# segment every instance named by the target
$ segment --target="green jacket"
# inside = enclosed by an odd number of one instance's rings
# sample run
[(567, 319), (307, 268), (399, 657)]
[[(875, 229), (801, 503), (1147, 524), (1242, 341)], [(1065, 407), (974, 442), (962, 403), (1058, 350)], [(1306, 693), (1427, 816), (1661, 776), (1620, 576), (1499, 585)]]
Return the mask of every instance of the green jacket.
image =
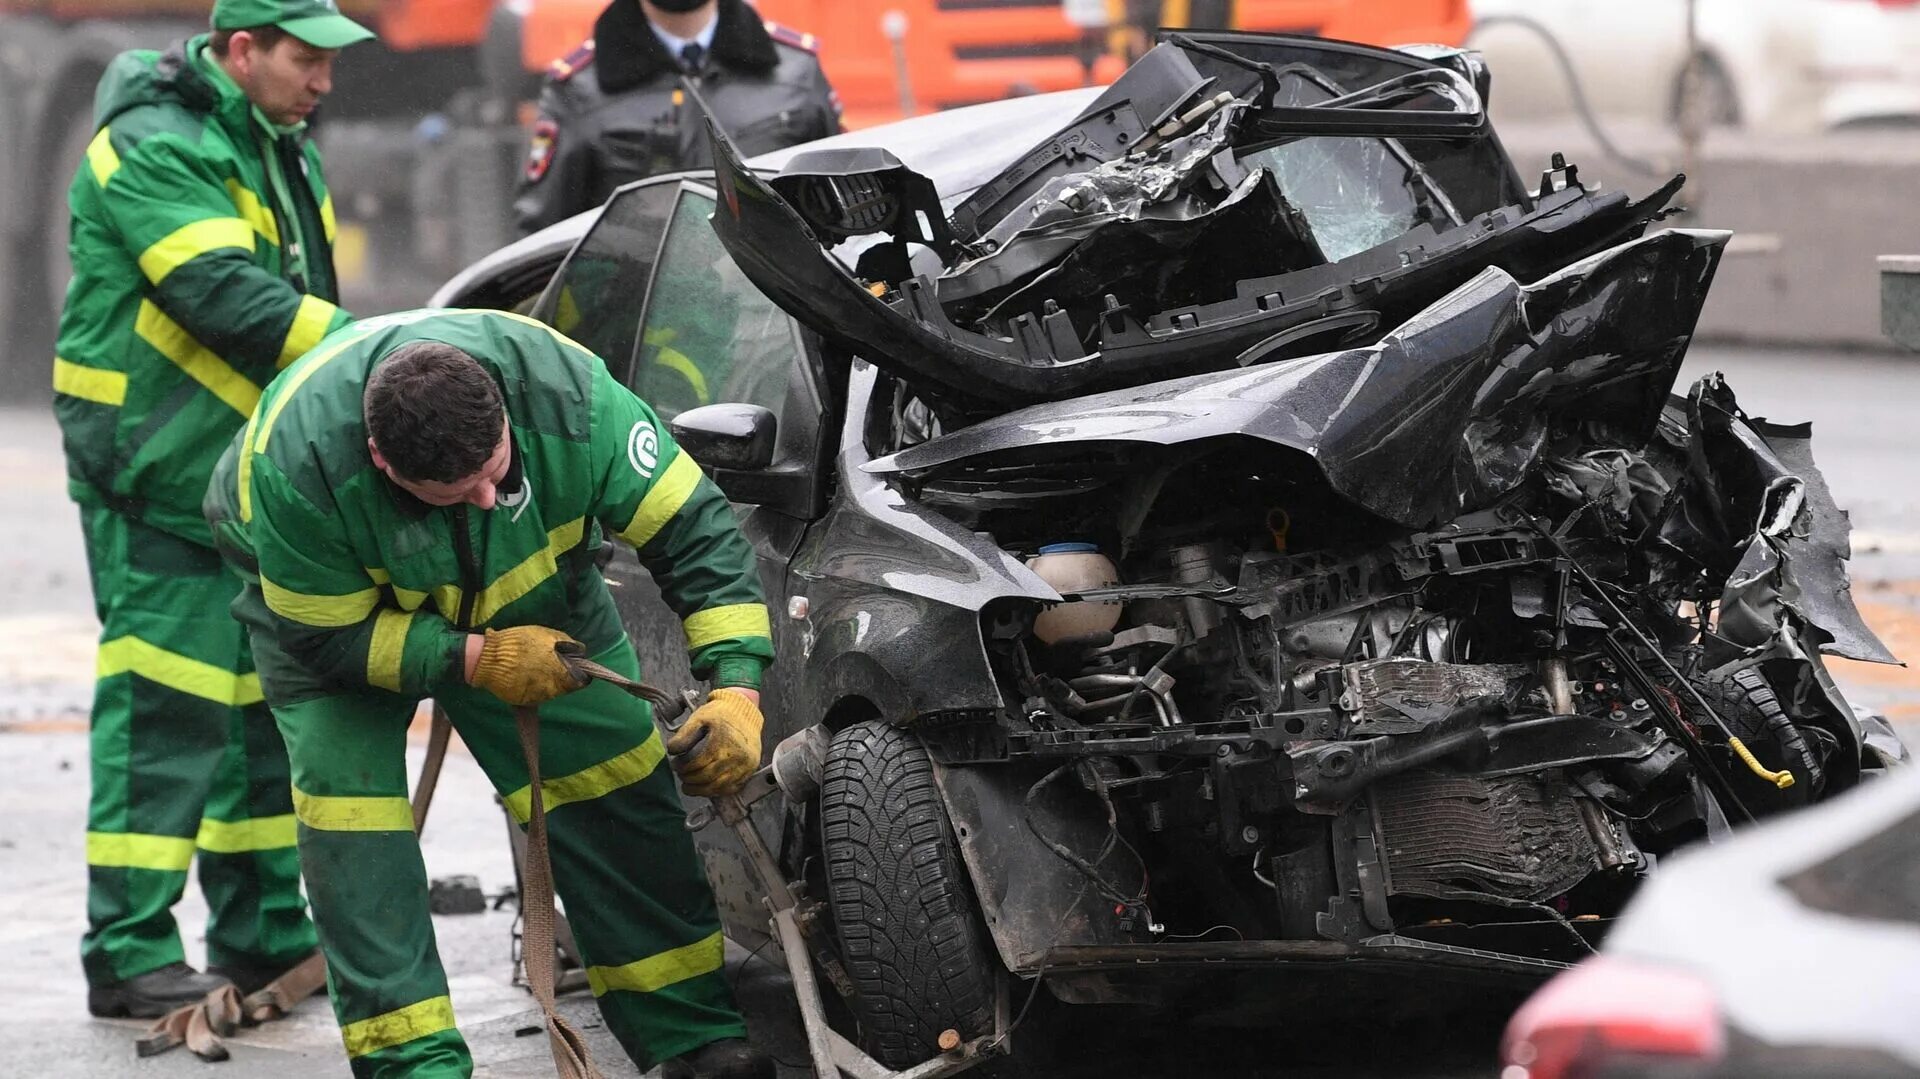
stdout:
[[(612, 378), (600, 358), (544, 324), (505, 312), (428, 310), (365, 319), (333, 335), (268, 387), (259, 408), (227, 452), (207, 493), (206, 514), (223, 551), (245, 572), (255, 572), (274, 639), (296, 669), (293, 675), (256, 641), (264, 689), (271, 704), (370, 686), (417, 696), (461, 678), (465, 636), (476, 628), (538, 624), (566, 630), (596, 652), (622, 639), (620, 620), (593, 557), (606, 532), (635, 547), (667, 603), (681, 616), (694, 673), (719, 685), (756, 686), (773, 650), (753, 555), (723, 494), (675, 444), (653, 410)], [(500, 382), (511, 429), (513, 462), (496, 508), (431, 507), (406, 494), (371, 463), (361, 402), (368, 373), (395, 348), (422, 339), (449, 343), (475, 357)]]
[(60, 323), (53, 377), (56, 414), (63, 428), (72, 494), (80, 502), (109, 506), (191, 540), (209, 542), (199, 507), (213, 466), (272, 376), (351, 317), (338, 308), (331, 250), (335, 223), (316, 148), (298, 131), (273, 131), (226, 74), (201, 55), (202, 35), (166, 52), (132, 51), (117, 56), (100, 82), (95, 101), (96, 134), (70, 188), (72, 278)]

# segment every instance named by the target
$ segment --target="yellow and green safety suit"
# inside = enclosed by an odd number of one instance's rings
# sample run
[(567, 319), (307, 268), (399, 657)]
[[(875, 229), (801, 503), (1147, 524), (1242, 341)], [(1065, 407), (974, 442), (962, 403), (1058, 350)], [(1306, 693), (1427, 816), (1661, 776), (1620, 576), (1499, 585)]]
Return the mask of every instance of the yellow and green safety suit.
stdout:
[[(331, 336), (269, 386), (255, 415), (225, 456), (207, 495), (207, 516), (229, 561), (254, 576), (234, 608), (251, 633), (262, 682), (290, 749), (302, 864), (331, 975), (334, 1005), (356, 1076), (466, 1076), (472, 1064), (456, 1026), (430, 923), (424, 869), (411, 827), (404, 763), (406, 723), (424, 695), (441, 702), (512, 813), (525, 823), (531, 796), (510, 708), (463, 681), (464, 641), (475, 630), (537, 624), (567, 631), (602, 662), (636, 678), (639, 664), (593, 556), (607, 534), (637, 549), (667, 603), (681, 615), (694, 673), (716, 685), (756, 687), (773, 650), (753, 556), (726, 501), (643, 402), (613, 380), (599, 358), (547, 326), (503, 311), (420, 311), (365, 320)], [(598, 683), (542, 706), (541, 755), (556, 880), (608, 1026), (642, 1068), (745, 1031), (722, 973), (722, 939), (710, 888), (683, 823), (683, 810), (646, 704)], [(361, 399), (369, 372), (398, 347), (421, 339), (448, 343), (470, 354), (499, 381), (510, 427), (512, 459), (495, 508), (427, 506), (394, 484), (370, 462)]]
[(134, 50), (114, 59), (95, 93), (95, 136), (70, 187), (72, 279), (61, 318), (53, 374), (55, 412), (62, 429), (72, 495), (80, 505), (102, 634), (91, 726), (92, 796), (87, 840), (89, 929), (81, 946), (87, 977), (96, 986), (119, 982), (183, 958), (172, 915), (196, 852), (212, 913), (206, 935), (212, 964), (270, 967), (311, 952), (315, 939), (300, 898), (284, 749), (260, 694), (245, 641), (226, 611), (240, 583), (220, 565), (199, 507), (214, 465), (274, 373), (350, 318), (336, 306), (331, 254), (333, 218), (316, 151), (300, 131), (272, 126), (205, 51), (201, 35), (161, 53)]

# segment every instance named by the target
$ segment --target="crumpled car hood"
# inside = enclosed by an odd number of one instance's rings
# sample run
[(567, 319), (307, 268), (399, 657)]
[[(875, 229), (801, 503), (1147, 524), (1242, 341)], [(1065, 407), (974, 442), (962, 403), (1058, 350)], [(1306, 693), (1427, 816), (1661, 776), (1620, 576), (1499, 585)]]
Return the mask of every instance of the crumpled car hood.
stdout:
[(1487, 505), (1519, 484), (1534, 469), (1556, 418), (1606, 422), (1639, 439), (1651, 434), (1670, 393), (1728, 233), (1670, 229), (1611, 248), (1526, 286), (1498, 267), (1485, 270), (1371, 346), (1162, 382), (1009, 412), (870, 463), (868, 472), (926, 475), (972, 459), (1070, 443), (1137, 442), (1171, 445), (1227, 435), (1246, 435), (1305, 453), (1336, 492), (1376, 516), (1410, 528), (1433, 527)]

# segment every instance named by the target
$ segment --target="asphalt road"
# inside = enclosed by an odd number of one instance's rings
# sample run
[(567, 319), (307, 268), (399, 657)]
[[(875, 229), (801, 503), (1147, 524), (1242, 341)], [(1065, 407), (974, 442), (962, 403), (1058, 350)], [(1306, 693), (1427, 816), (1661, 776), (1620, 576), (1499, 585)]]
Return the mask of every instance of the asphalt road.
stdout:
[[(43, 1076), (337, 1076), (346, 1073), (330, 1013), (322, 1001), (309, 1001), (292, 1019), (238, 1038), (232, 1063), (204, 1065), (183, 1053), (137, 1062), (129, 1046), (136, 1026), (87, 1020), (76, 943), (84, 922), (85, 719), (96, 634), (75, 512), (65, 496), (57, 431), (42, 408), (0, 407), (0, 957), (0, 1058), (8, 1074)], [(1920, 400), (1920, 358), (1698, 349), (1688, 375), (1724, 370), (1748, 412), (1782, 422), (1811, 420), (1820, 462), (1840, 503), (1854, 513), (1856, 597), (1895, 652), (1920, 659), (1920, 485), (1911, 476), (1920, 441), (1913, 403)], [(1492, 1050), (1502, 1017), (1499, 1007), (1464, 997), (1465, 1011), (1443, 1022), (1414, 1022), (1410, 1008), (1357, 1015), (1333, 999), (1297, 1014), (1277, 1014), (1266, 1031), (1230, 1033), (1187, 1024), (1074, 1024), (1054, 1034), (1069, 1061), (1060, 1075), (1255, 1075), (1315, 1079), (1461, 1079), (1493, 1075)], [(509, 912), (435, 919), (455, 1005), (483, 1076), (547, 1075), (545, 1039), (533, 1030), (528, 996), (511, 984)], [(491, 894), (513, 883), (500, 815), (472, 761), (455, 755), (422, 843), (430, 874), (474, 873)], [(784, 1060), (798, 1063), (805, 1055), (782, 973), (735, 951), (730, 967), (758, 1039)], [(1920, 740), (1920, 673), (1839, 662), (1835, 669), (1850, 693), (1888, 713), (1912, 740)], [(566, 1006), (587, 1029), (608, 1075), (634, 1074), (594, 1018), (590, 999), (576, 995)], [(202, 954), (197, 929), (206, 909), (191, 889), (178, 911), (192, 958)], [(1430, 1003), (1433, 987), (1408, 985), (1409, 1005)]]

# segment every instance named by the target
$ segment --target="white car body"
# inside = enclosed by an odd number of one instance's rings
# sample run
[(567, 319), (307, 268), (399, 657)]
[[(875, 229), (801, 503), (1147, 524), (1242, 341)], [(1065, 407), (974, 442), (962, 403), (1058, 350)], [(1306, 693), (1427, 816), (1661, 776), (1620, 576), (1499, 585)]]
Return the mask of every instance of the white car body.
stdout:
[[(1848, 123), (1888, 119), (1920, 120), (1920, 0), (1697, 0), (1698, 50), (1724, 75), (1736, 101), (1740, 126), (1764, 133), (1812, 133)], [(1686, 0), (1472, 0), (1476, 25), (1467, 44), (1484, 52), (1495, 76), (1493, 100), (1495, 115), (1526, 119), (1565, 111), (1571, 103), (1564, 76), (1535, 32), (1511, 20), (1529, 20), (1554, 37), (1570, 58), (1592, 106), (1601, 117), (1670, 122), (1686, 58)]]

